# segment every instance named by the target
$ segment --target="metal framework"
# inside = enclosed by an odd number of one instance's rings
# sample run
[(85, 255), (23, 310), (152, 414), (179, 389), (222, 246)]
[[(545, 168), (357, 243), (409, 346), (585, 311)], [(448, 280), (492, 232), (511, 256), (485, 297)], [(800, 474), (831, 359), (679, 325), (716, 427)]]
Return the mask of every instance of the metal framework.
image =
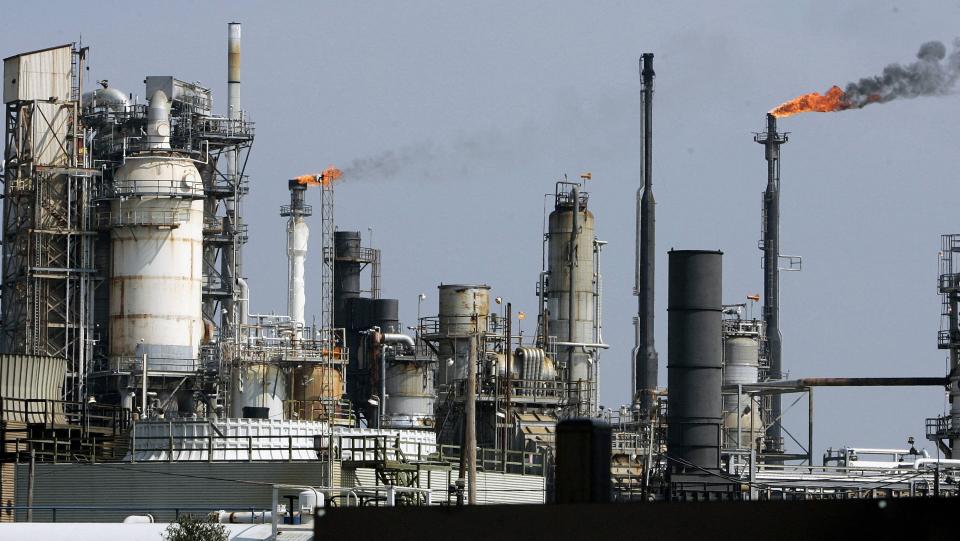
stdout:
[(321, 241), (322, 264), (321, 269), (321, 305), (319, 327), (324, 330), (334, 326), (333, 313), (334, 268), (336, 256), (334, 245), (334, 192), (332, 188), (332, 181), (321, 182), (320, 191)]
[(941, 324), (938, 336), (938, 349), (948, 350), (948, 378), (946, 382), (950, 392), (951, 414), (934, 418), (928, 418), (926, 422), (926, 438), (936, 443), (943, 453), (951, 458), (957, 458), (955, 451), (960, 440), (960, 373), (960, 300), (960, 234), (947, 234), (941, 236), (941, 248), (939, 254), (939, 271), (938, 290), (941, 296)]
[(81, 76), (86, 49), (73, 47), (71, 53), (71, 86), (69, 99), (21, 100), (6, 104), (5, 119), (3, 269), (3, 351), (65, 358), (69, 360), (64, 393), (66, 400), (78, 400), (83, 397), (86, 371), (92, 355), (93, 338), (88, 334), (92, 328), (93, 289), (96, 278), (92, 259), (95, 234), (91, 214), (92, 178), (80, 115)]

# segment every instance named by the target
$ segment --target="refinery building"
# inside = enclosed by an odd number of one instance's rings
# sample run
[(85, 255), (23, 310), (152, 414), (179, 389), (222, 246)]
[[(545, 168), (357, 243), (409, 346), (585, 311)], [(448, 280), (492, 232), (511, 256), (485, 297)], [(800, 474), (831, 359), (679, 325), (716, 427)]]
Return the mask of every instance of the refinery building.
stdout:
[[(108, 65), (98, 67), (98, 85), (84, 87), (87, 58), (97, 52), (72, 43), (8, 56), (3, 65), (4, 136), (0, 382), (0, 521), (77, 527), (114, 523), (101, 538), (128, 538), (115, 524), (127, 521), (153, 536), (182, 513), (206, 516), (257, 538), (312, 539), (315, 512), (328, 508), (552, 503), (563, 480), (558, 458), (564, 424), (591, 418), (611, 449), (604, 490), (610, 501), (651, 503), (700, 501), (819, 500), (957, 496), (960, 467), (960, 334), (960, 235), (943, 235), (938, 285), (944, 321), (938, 345), (949, 354), (949, 373), (896, 377), (785, 379), (779, 322), (780, 272), (799, 269), (800, 259), (782, 254), (780, 239), (780, 148), (789, 141), (772, 113), (756, 134), (760, 229), (762, 296), (740, 303), (721, 298), (724, 253), (714, 250), (669, 250), (667, 313), (654, 318), (655, 204), (653, 189), (654, 54), (641, 55), (638, 92), (642, 101), (642, 177), (636, 186), (635, 340), (629, 375), (603, 371), (602, 378), (630, 378), (634, 395), (629, 405), (603, 406), (598, 393), (602, 360), (609, 348), (604, 333), (603, 232), (612, 219), (591, 206), (589, 172), (543, 183), (548, 196), (543, 235), (541, 272), (526, 277), (537, 311), (522, 315), (487, 285), (452, 276), (420, 301), (417, 321), (400, 321), (399, 300), (382, 296), (381, 281), (392, 265), (348, 220), (338, 221), (335, 199), (342, 171), (288, 172), (289, 203), (275, 210), (287, 242), (286, 313), (261, 312), (251, 301), (253, 254), (247, 253), (249, 193), (248, 160), (256, 140), (256, 104), (242, 101), (242, 25), (230, 22), (226, 31), (227, 96), (173, 74), (144, 74), (143, 88), (112, 87)], [(815, 390), (825, 386), (933, 386), (950, 394), (950, 413), (925, 420), (926, 436), (896, 449), (832, 448), (813, 441)], [(804, 398), (809, 431), (790, 434), (782, 424), (785, 399)], [(667, 375), (659, 374), (654, 321), (669, 329)], [(531, 320), (535, 332), (519, 333), (517, 317)], [(211, 80), (223, 66), (208, 66)]]

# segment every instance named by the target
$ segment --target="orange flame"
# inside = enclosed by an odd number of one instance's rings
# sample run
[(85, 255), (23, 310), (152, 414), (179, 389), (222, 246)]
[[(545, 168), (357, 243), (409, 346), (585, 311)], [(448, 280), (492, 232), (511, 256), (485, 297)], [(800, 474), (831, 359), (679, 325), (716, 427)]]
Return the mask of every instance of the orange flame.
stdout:
[(776, 107), (769, 112), (776, 117), (784, 117), (806, 112), (833, 112), (840, 111), (851, 108), (853, 105), (848, 102), (846, 95), (843, 90), (836, 86), (832, 86), (824, 95), (815, 92), (799, 96)]
[(315, 186), (329, 186), (331, 182), (341, 177), (343, 173), (342, 171), (332, 166), (330, 166), (321, 173), (315, 174), (310, 174), (298, 176), (294, 178), (300, 185)]

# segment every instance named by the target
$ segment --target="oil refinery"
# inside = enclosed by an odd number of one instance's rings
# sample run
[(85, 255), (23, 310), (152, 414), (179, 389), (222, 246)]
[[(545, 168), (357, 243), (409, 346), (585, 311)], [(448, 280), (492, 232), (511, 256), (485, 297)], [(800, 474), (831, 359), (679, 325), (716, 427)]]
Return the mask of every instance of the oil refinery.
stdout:
[[(563, 427), (588, 419), (611, 450), (603, 463), (602, 500), (652, 506), (683, 502), (842, 500), (957, 497), (960, 489), (960, 233), (941, 236), (938, 265), (941, 324), (936, 345), (949, 356), (945, 374), (903, 364), (902, 376), (792, 377), (783, 353), (795, 338), (781, 330), (780, 272), (799, 270), (802, 259), (782, 253), (780, 232), (800, 225), (781, 219), (781, 155), (790, 139), (777, 120), (801, 112), (855, 109), (899, 97), (882, 81), (800, 97), (770, 111), (753, 137), (755, 185), (763, 200), (748, 210), (760, 218), (759, 244), (762, 266), (751, 278), (763, 295), (724, 299), (724, 251), (658, 246), (655, 215), (682, 212), (654, 201), (654, 53), (641, 54), (635, 93), (641, 104), (640, 178), (617, 186), (578, 172), (541, 183), (546, 196), (541, 245), (523, 246), (542, 260), (539, 274), (510, 273), (529, 286), (529, 316), (496, 293), (495, 284), (452, 275), (428, 294), (407, 290), (397, 297), (417, 299), (417, 320), (401, 322), (400, 298), (383, 298), (383, 280), (395, 265), (351, 219), (340, 220), (334, 198), (361, 197), (344, 189), (351, 171), (321, 164), (312, 173), (274, 168), (284, 179), (250, 179), (248, 166), (257, 136), (258, 104), (242, 101), (242, 25), (227, 24), (227, 96), (174, 75), (144, 75), (142, 88), (113, 87), (108, 66), (96, 66), (96, 87), (87, 88), (88, 62), (98, 52), (75, 42), (11, 55), (4, 59), (5, 149), (3, 165), (2, 314), (0, 321), (0, 522), (32, 523), (38, 536), (64, 534), (54, 524), (105, 537), (154, 536), (183, 513), (207, 517), (248, 539), (312, 539), (314, 523), (326, 508), (546, 504), (564, 500)], [(823, 387), (927, 387), (944, 391), (949, 406), (929, 403), (930, 418), (916, 420), (919, 436), (898, 448), (830, 447), (814, 440), (815, 391)], [(263, 256), (246, 247), (252, 229), (247, 214), (270, 212), (287, 245), (286, 312), (260, 310), (251, 299), (258, 286), (248, 272)], [(604, 296), (630, 296), (604, 287), (605, 258), (611, 250), (632, 253), (636, 313), (604, 313)], [(603, 321), (632, 319), (635, 335), (628, 374), (600, 366), (611, 354)], [(607, 214), (590, 197), (596, 189), (636, 198), (636, 215), (625, 219)], [(246, 200), (253, 182), (268, 183), (290, 195), (278, 213)], [(953, 85), (959, 58), (926, 44), (917, 62), (945, 63), (938, 80)], [(602, 381), (630, 381), (630, 404), (603, 405)], [(668, 258), (666, 312), (654, 304), (657, 253)], [(632, 226), (635, 246), (608, 246), (600, 232)], [(782, 419), (800, 399), (807, 406), (800, 429)], [(664, 366), (654, 342), (656, 323), (668, 331)], [(221, 46), (208, 34), (206, 47)]]

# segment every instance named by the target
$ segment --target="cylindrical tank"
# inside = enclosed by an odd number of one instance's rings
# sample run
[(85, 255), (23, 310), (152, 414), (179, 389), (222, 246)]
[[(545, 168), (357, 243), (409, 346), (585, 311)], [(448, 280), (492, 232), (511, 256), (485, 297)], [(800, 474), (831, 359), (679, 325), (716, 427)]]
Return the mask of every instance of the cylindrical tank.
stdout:
[(291, 398), (299, 405), (297, 412), (301, 420), (315, 420), (321, 418), (327, 413), (325, 409), (340, 399), (344, 392), (343, 378), (341, 372), (332, 367), (313, 364), (307, 364), (295, 370), (293, 381), (293, 394)]
[[(470, 354), (470, 336), (476, 333), (486, 333), (489, 315), (489, 285), (479, 285), (447, 284), (439, 286), (439, 310), (438, 314), (439, 324), (438, 330), (443, 339), (439, 341), (440, 364), (440, 383), (448, 384), (454, 381), (466, 379)], [(447, 360), (453, 359), (452, 367)]]
[(359, 332), (370, 328), (370, 312), (372, 299), (361, 297), (346, 298), (345, 316), (340, 316), (347, 319), (346, 330), (347, 347), (349, 348), (349, 362), (347, 380), (347, 392), (351, 401), (360, 407), (364, 407), (370, 395), (369, 381), (370, 376), (367, 372), (370, 362), (368, 348), (365, 347), (366, 341)]
[[(720, 428), (722, 417), (722, 300), (721, 296), (722, 274), (722, 251), (671, 250), (669, 255), (668, 316), (668, 381), (669, 397), (668, 420), (668, 452), (670, 456), (704, 469), (717, 469), (719, 465), (720, 443)], [(672, 470), (697, 472), (696, 468), (673, 462)]]
[(359, 298), (361, 290), (360, 279), (362, 265), (360, 261), (361, 235), (358, 231), (335, 231), (334, 236), (335, 259), (334, 268), (334, 324), (338, 327), (348, 327), (349, 313), (346, 309), (349, 298)]
[[(598, 342), (595, 330), (595, 291), (594, 258), (595, 222), (593, 214), (587, 209), (583, 199), (579, 197), (575, 205), (572, 197), (558, 198), (554, 211), (548, 217), (548, 277), (549, 283), (547, 288), (548, 334), (556, 337), (557, 341), (593, 344)], [(579, 405), (578, 410), (584, 413), (592, 412), (594, 406), (593, 402), (597, 381), (591, 353), (582, 347), (568, 346), (558, 346), (557, 351), (559, 362), (571, 364), (567, 369), (567, 381), (571, 384), (570, 401)], [(573, 277), (574, 313), (571, 315), (571, 294), (570, 253), (575, 213), (577, 224)], [(574, 318), (574, 333), (570, 335), (570, 318)]]
[(243, 417), (243, 408), (268, 408), (267, 417), (273, 419), (283, 419), (284, 410), (283, 403), (288, 397), (288, 378), (284, 371), (276, 365), (257, 363), (246, 363), (235, 366), (233, 371), (232, 394), (232, 417)]
[(370, 305), (370, 325), (380, 327), (381, 332), (386, 333), (401, 333), (402, 331), (399, 319), (399, 303), (398, 299), (373, 299)]
[(405, 362), (393, 361), (388, 364), (386, 370), (386, 389), (388, 398), (386, 402), (386, 416), (383, 421), (383, 426), (390, 428), (432, 429), (434, 425), (434, 404), (436, 396), (434, 390), (434, 380), (429, 362)]
[[(202, 270), (203, 188), (199, 172), (191, 161), (165, 151), (157, 150), (149, 153), (127, 157), (125, 163), (115, 172), (113, 184), (116, 196), (110, 204), (112, 263), (110, 279), (110, 354), (115, 357), (138, 357), (148, 354), (150, 370), (156, 372), (193, 371), (204, 329), (201, 310)], [(152, 135), (151, 146), (166, 144), (165, 129), (152, 119), (157, 132)], [(156, 99), (151, 99), (151, 115), (153, 110)]]
[[(738, 398), (736, 394), (728, 394), (723, 396), (724, 426), (725, 432), (724, 447), (750, 448), (763, 431), (759, 404), (748, 394), (744, 393)], [(724, 344), (723, 386), (731, 385), (757, 383), (759, 375), (759, 338), (754, 336), (733, 335), (725, 337)], [(739, 441), (737, 436), (739, 431)]]

